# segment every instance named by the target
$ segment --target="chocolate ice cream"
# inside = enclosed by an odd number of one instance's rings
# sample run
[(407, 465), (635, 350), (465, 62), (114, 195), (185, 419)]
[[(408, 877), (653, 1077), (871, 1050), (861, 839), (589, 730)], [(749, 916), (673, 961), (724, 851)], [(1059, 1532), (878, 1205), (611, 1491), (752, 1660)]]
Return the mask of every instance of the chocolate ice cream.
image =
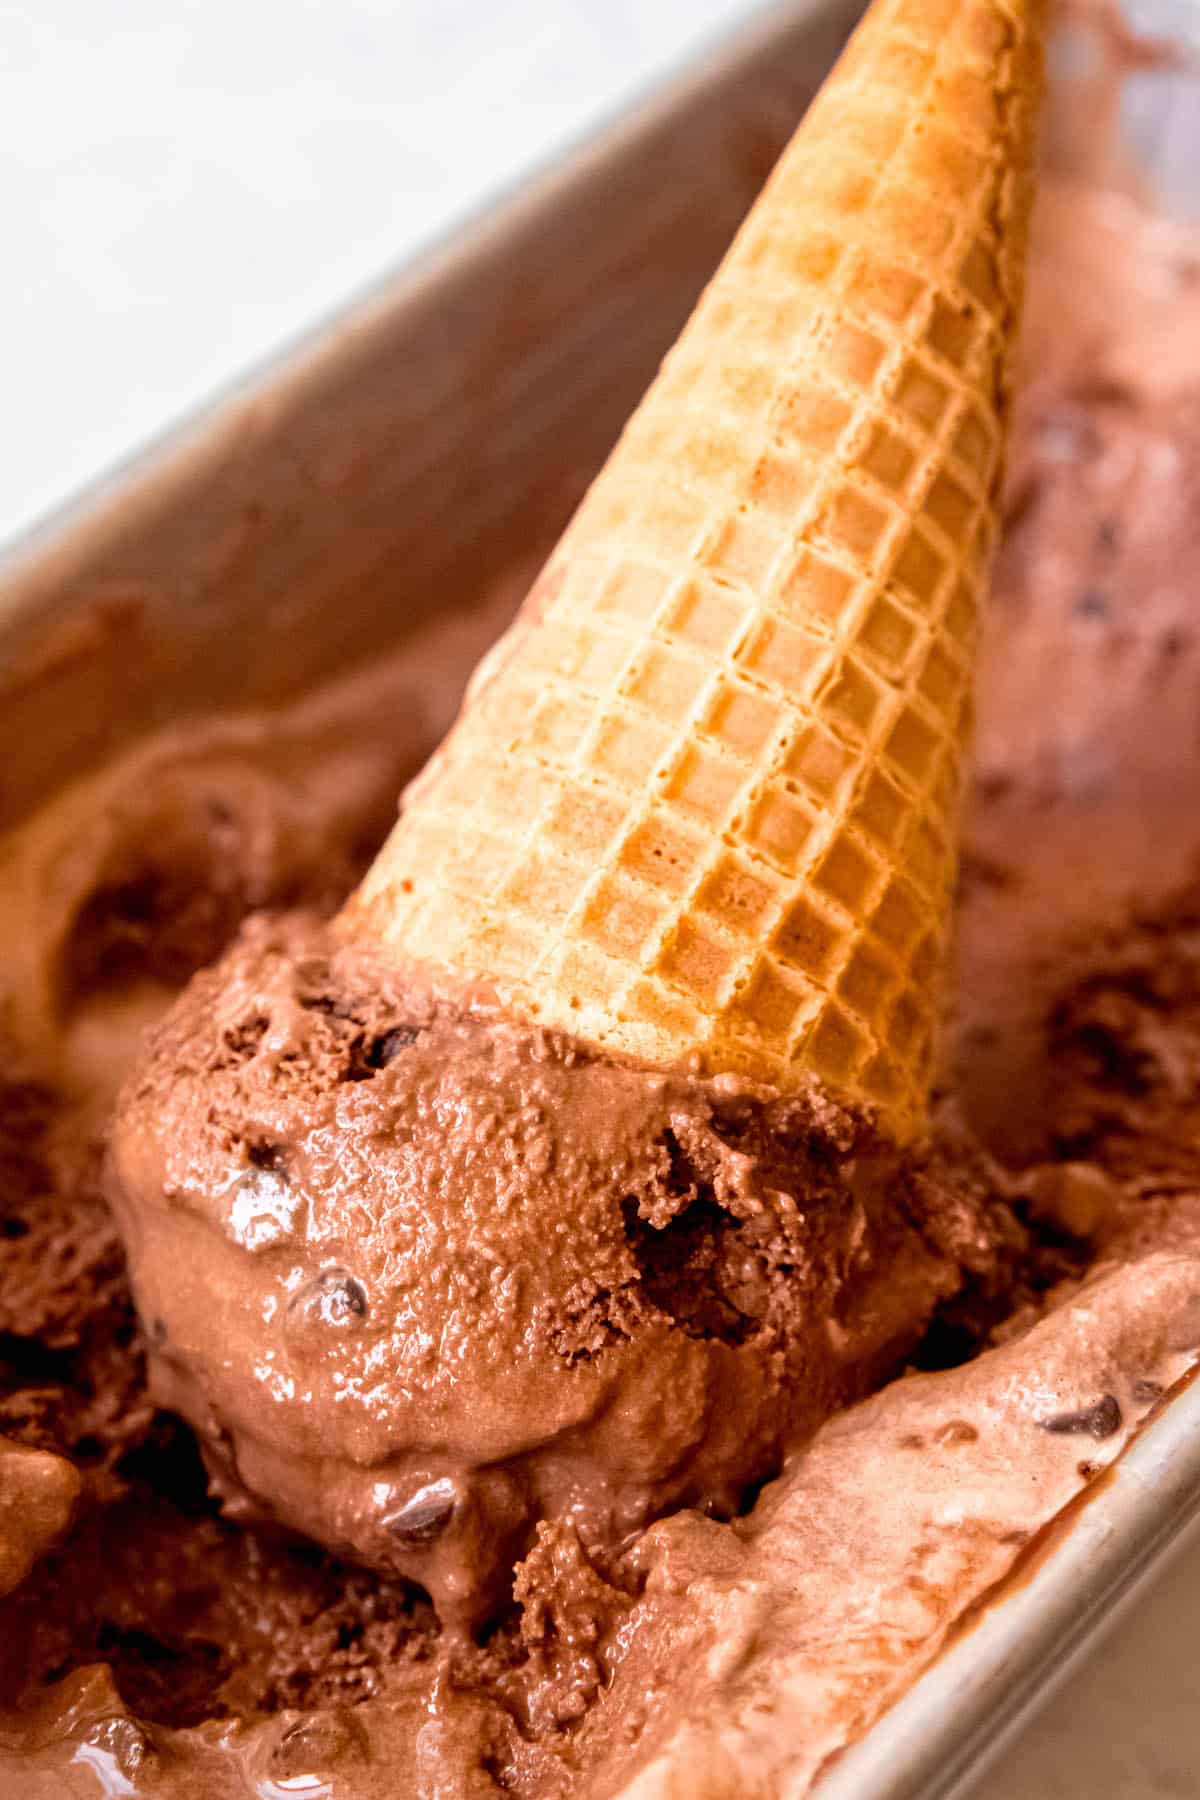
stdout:
[(966, 1178), (942, 1183), (818, 1089), (785, 1098), (731, 1077), (670, 1077), (616, 1064), (561, 1035), (509, 1022), (483, 999), (456, 1008), (369, 951), (295, 919), (257, 920), (160, 1028), (121, 1105), (112, 1142), (113, 1188), (139, 1310), (148, 1325), (155, 1397), (197, 1424), (220, 1490), (245, 1517), (248, 1502), (339, 1550), (422, 1583), (446, 1623), (479, 1624), (496, 1609), (538, 1518), (568, 1519), (592, 1554), (608, 1555), (649, 1519), (682, 1504), (733, 1517), (749, 1484), (779, 1469), (785, 1448), (907, 1356), (938, 1303), (994, 1269), (1005, 1226)]
[[(198, 1245), (180, 1345), (156, 1341), (154, 1214), (132, 1256), (156, 1379), (166, 1394), (202, 1356), (214, 1392), (230, 1355), (229, 1432), (207, 1442), (221, 1472), (214, 1502), (190, 1432), (152, 1398), (121, 1249), (99, 1182), (132, 979), (147, 1013), (247, 904), (337, 903), (326, 860), (280, 847), (271, 880), (251, 879), (226, 833), (217, 865), (180, 857), (185, 917), (213, 919), (190, 947), (111, 871), (155, 850), (119, 821), (161, 818), (194, 783), (159, 770), (224, 768), (228, 742), (249, 774), (220, 789), (236, 822), (241, 792), (264, 792), (267, 823), (289, 816), (267, 746), (337, 743), (360, 773), (354, 829), (339, 823), (345, 784), (311, 787), (311, 841), (340, 842), (348, 885), (403, 773), (374, 730), (422, 646), (373, 676), (378, 712), (343, 691), (312, 711), (156, 749), (105, 779), (106, 810), (67, 795), (8, 848), (4, 904), (35, 958), (11, 971), (0, 1259), (0, 1425), (45, 1502), (12, 1530), (8, 1454), (0, 1464), (0, 1573), (20, 1583), (0, 1607), (0, 1792), (57, 1800), (77, 1777), (114, 1792), (220, 1800), (300, 1782), (345, 1800), (412, 1794), (766, 1794), (805, 1787), (937, 1654), (955, 1624), (1113, 1459), (1200, 1354), (1197, 1094), (1200, 1077), (1200, 873), (1196, 488), (1200, 485), (1200, 240), (1144, 216), (1129, 199), (1072, 188), (1043, 193), (1003, 554), (985, 632), (949, 1048), (934, 1143), (921, 1164), (866, 1157), (842, 1114), (694, 1077), (647, 1082), (532, 1030), (486, 1031), (486, 1012), (448, 1010), (330, 943), (313, 916), (255, 920), (228, 953), (237, 1014), (190, 1006), (161, 1029), (182, 1077), (133, 1101), (148, 1130), (115, 1156), (148, 1155)], [(562, 1283), (534, 1201), (513, 1207), (504, 1256), (533, 1284), (540, 1335), (503, 1353), (504, 1281), (459, 1256), (445, 1194), (416, 1203), (399, 1153), (374, 1165), (393, 1182), (403, 1264), (354, 1231), (349, 1182), (313, 1217), (300, 1211), (330, 1120), (351, 1144), (435, 1130), (438, 1106), (480, 1121), (516, 1066), (563, 1125), (553, 1153), (574, 1170), (583, 1114), (603, 1137), (615, 1093), (624, 1118), (619, 1150), (576, 1188), (609, 1291)], [(367, 1387), (372, 1344), (388, 1341), (410, 1279), (487, 1293), (499, 1342), (463, 1347), (474, 1381), (447, 1395), (413, 1377), (402, 1403), (445, 1454), (389, 1472), (388, 1518), (418, 1502), (420, 1543), (368, 1543), (347, 1470), (390, 1453), (389, 1420)], [(290, 1380), (313, 1395), (311, 1458), (332, 1445), (348, 1561), (279, 1530), (305, 1521), (304, 1465), (271, 1446), (269, 1402), (239, 1410), (256, 1351), (261, 1394)], [(745, 1393), (764, 1398), (755, 1453), (784, 1470), (758, 1498), (715, 1464), (696, 1424), (708, 1396)], [(223, 1097), (195, 1170), (177, 1169), (170, 1120), (193, 1103), (205, 1065)], [(519, 1494), (509, 1547), (473, 1537), (472, 1483), (496, 1478)], [(809, 1343), (798, 1305), (819, 1231), (829, 1295), (845, 1332)], [(648, 1333), (676, 1367), (683, 1399), (657, 1418), (636, 1361)], [(571, 1470), (567, 1369), (612, 1464)], [(839, 1404), (907, 1357), (910, 1371), (812, 1433), (812, 1397)], [(876, 1279), (871, 1250), (885, 1224), (909, 1277), (894, 1292)], [(275, 1459), (261, 1490), (291, 1496), (274, 1523), (247, 1507), (257, 1456)], [(486, 1162), (439, 1133), (440, 1152), (469, 1195)], [(675, 1430), (676, 1465), (647, 1478), (647, 1434)], [(25, 904), (48, 867), (71, 869), (59, 907)], [(571, 1487), (565, 1517), (528, 1530), (553, 1483)], [(285, 1168), (274, 1157), (302, 1108), (315, 1127)], [(587, 1353), (615, 1349), (624, 1412)], [(625, 1538), (606, 1513), (621, 1482), (633, 1517)], [(795, 1196), (820, 1166), (820, 1216)], [(456, 1260), (422, 1238), (429, 1207)], [(640, 1509), (681, 1508), (645, 1530), (631, 1528)], [(522, 1395), (537, 1380), (537, 1422), (522, 1416)], [(277, 1332), (251, 1301), (276, 1298)], [(79, 820), (118, 822), (83, 842)], [(425, 1592), (462, 1628), (442, 1631)], [(523, 1143), (547, 1141), (531, 1109)], [(510, 1589), (501, 1551), (522, 1557)]]

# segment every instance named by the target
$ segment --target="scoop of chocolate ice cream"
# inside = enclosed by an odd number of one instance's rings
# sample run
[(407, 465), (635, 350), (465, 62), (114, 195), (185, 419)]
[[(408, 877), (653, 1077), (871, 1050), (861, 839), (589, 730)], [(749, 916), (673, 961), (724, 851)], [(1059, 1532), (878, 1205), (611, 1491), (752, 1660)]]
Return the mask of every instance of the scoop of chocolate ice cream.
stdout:
[(793, 1442), (905, 1353), (940, 1300), (990, 1254), (989, 1225), (969, 1197), (940, 1192), (871, 1129), (814, 1091), (787, 1098), (725, 1078), (662, 1076), (604, 1060), (570, 1040), (507, 1020), (477, 996), (449, 1000), (310, 920), (254, 920), (222, 963), (195, 981), (155, 1035), (123, 1098), (112, 1146), (112, 1186), (161, 1398), (198, 1427), (220, 1493), (242, 1516), (258, 1511), (427, 1587), (445, 1619), (474, 1624), (500, 1596), (538, 1518), (565, 1518), (601, 1554), (651, 1517), (682, 1503), (729, 1515)]

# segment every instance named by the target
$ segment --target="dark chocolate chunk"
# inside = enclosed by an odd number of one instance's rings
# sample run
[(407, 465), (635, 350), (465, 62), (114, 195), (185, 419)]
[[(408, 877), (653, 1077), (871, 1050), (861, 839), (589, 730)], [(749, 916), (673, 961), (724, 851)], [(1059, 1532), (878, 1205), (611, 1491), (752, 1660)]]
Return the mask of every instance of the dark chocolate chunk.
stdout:
[(401, 1508), (383, 1520), (386, 1530), (406, 1548), (424, 1548), (432, 1544), (444, 1531), (453, 1517), (456, 1501), (454, 1486), (450, 1480), (441, 1479), (418, 1489)]
[(1087, 1435), (1099, 1441), (1114, 1435), (1123, 1425), (1123, 1413), (1114, 1395), (1106, 1394), (1092, 1406), (1075, 1411), (1054, 1415), (1040, 1422), (1043, 1429), (1055, 1435)]
[(295, 1294), (289, 1304), (289, 1311), (306, 1319), (342, 1329), (366, 1318), (369, 1309), (366, 1291), (361, 1283), (345, 1269), (336, 1267), (323, 1271)]
[(351, 1047), (345, 1079), (355, 1082), (368, 1080), (391, 1063), (404, 1050), (415, 1042), (419, 1034), (418, 1027), (405, 1025), (396, 1027), (370, 1040), (358, 1039)]
[(246, 1148), (247, 1162), (256, 1169), (278, 1173), (284, 1170), (286, 1158), (283, 1147), (270, 1140), (247, 1141)]
[(366, 1061), (372, 1069), (383, 1069), (404, 1049), (416, 1042), (418, 1030), (411, 1026), (398, 1026), (372, 1042), (366, 1050)]

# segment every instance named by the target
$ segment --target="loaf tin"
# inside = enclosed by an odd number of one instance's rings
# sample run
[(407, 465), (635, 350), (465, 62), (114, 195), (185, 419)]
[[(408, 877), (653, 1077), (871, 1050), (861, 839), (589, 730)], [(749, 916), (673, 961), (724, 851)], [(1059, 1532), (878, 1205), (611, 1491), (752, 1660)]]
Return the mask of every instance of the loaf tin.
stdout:
[[(390, 647), (447, 607), (469, 608), (554, 540), (587, 478), (600, 463), (861, 9), (860, 0), (790, 0), (753, 12), (742, 28), (580, 147), (499, 199), (5, 551), (0, 569), (0, 832), (12, 830), (65, 787), (166, 724), (284, 701)], [(963, 1790), (1012, 1729), (1111, 1623), (1200, 1514), (1200, 1384), (1171, 1398), (1083, 1505), (1053, 1528), (1050, 1544), (821, 1783), (822, 1800), (934, 1800)], [(1137, 78), (1126, 101), (1132, 140), (1150, 160), (1173, 210), (1200, 210), (1200, 83), (1183, 69)], [(1200, 40), (1198, 6), (1159, 0), (1148, 23)]]

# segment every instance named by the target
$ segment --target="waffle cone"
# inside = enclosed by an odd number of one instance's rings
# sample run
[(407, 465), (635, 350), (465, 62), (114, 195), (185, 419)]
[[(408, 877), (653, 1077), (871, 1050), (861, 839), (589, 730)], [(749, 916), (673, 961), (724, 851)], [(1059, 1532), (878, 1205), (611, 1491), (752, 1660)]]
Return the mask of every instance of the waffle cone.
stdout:
[(815, 1074), (839, 1095), (876, 1105), (897, 1138), (910, 1136), (925, 1116), (944, 944), (955, 875), (959, 778), (970, 715), (974, 628), (992, 541), (1008, 394), (1008, 360), (1021, 294), (1041, 56), (1040, 0), (876, 0), (787, 150), (694, 314), (545, 568), (515, 625), (477, 672), (456, 727), (405, 800), (401, 820), (341, 920), (409, 959), (489, 983), (513, 1010), (653, 1067), (737, 1071), (787, 1089)]

